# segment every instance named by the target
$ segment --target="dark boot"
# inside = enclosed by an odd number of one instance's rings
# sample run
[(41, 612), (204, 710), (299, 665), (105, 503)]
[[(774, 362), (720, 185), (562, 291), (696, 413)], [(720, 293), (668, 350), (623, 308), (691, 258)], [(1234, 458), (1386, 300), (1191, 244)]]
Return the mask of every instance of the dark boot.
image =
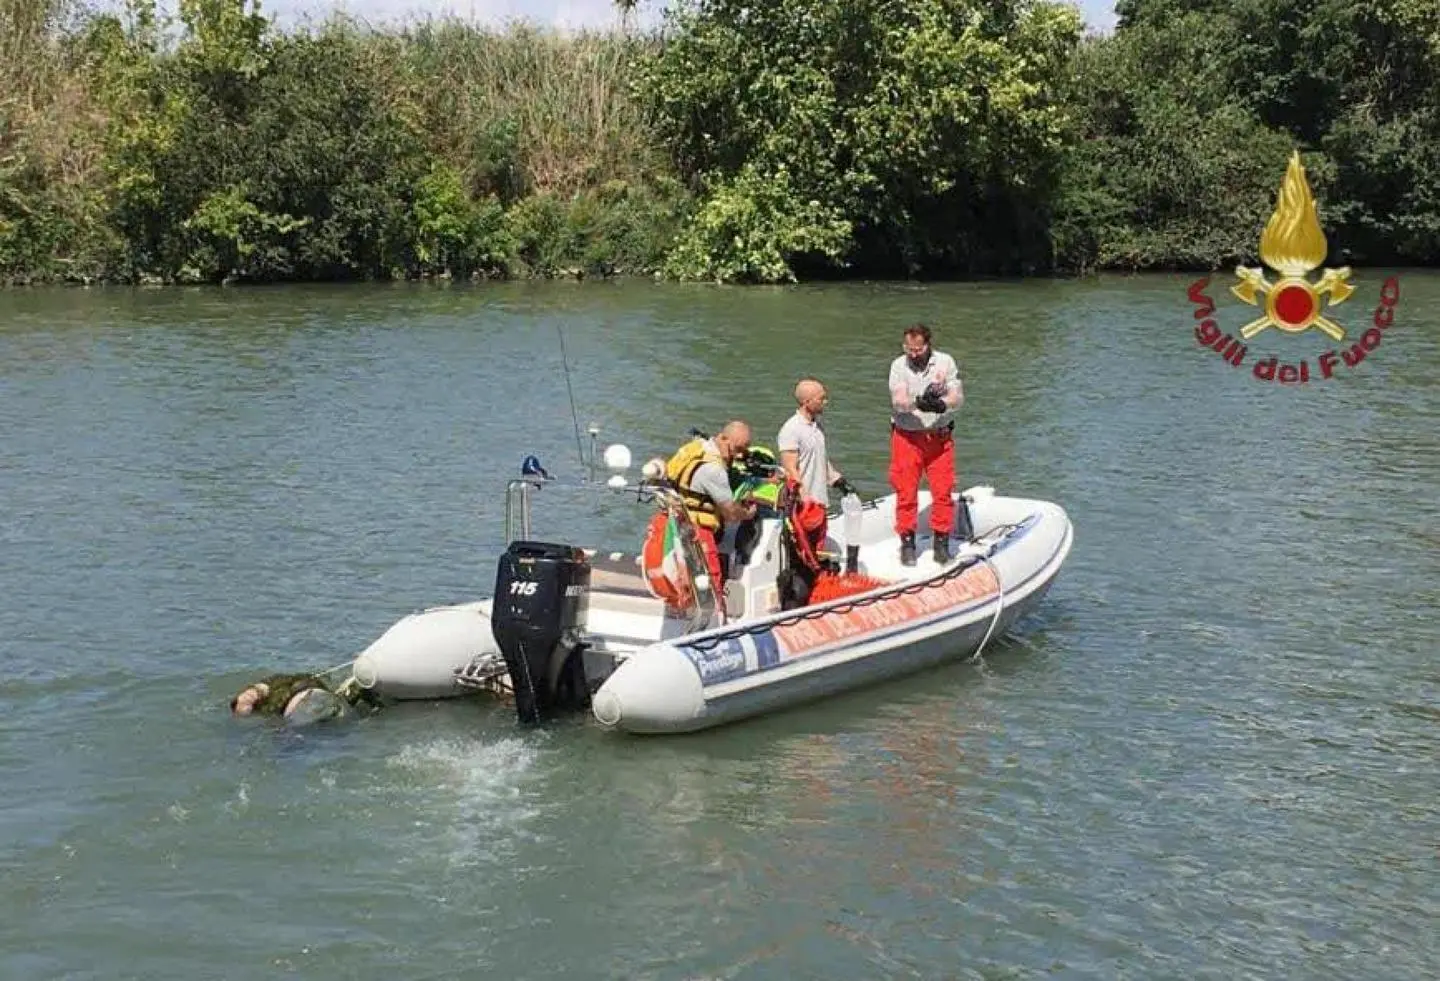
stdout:
[(902, 566), (914, 566), (916, 563), (916, 551), (915, 534), (912, 532), (901, 535), (900, 559)]
[(947, 534), (937, 532), (933, 536), (934, 561), (938, 565), (942, 565), (950, 561), (949, 540)]

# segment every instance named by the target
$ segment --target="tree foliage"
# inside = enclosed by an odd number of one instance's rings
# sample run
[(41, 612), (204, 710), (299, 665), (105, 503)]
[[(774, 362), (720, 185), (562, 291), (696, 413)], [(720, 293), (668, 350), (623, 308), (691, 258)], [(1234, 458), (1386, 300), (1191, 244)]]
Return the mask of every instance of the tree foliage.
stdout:
[(1066, 114), (1047, 82), (1058, 75), (1080, 35), (1076, 11), (1057, 4), (971, 0), (859, 0), (843, 4), (813, 0), (754, 5), (735, 0), (699, 0), (675, 13), (666, 45), (637, 67), (636, 82), (680, 173), (704, 198), (671, 259), (677, 275), (769, 280), (794, 278), (796, 266), (815, 272), (854, 267), (903, 274), (998, 266), (1016, 271), (1045, 254), (1043, 212), (1056, 170)]
[[(1244, 211), (1262, 222), (1269, 209), (1257, 203), (1265, 186), (1275, 187), (1289, 148), (1300, 148), (1319, 188), (1324, 221), (1346, 259), (1361, 263), (1433, 263), (1440, 259), (1440, 6), (1431, 0), (1119, 0), (1120, 28), (1077, 90), (1077, 98), (1104, 86), (1107, 69), (1123, 64), (1129, 80), (1108, 95), (1109, 118), (1099, 118), (1102, 99), (1089, 98), (1090, 136), (1109, 142), (1113, 157), (1150, 155), (1161, 143), (1149, 128), (1127, 129), (1136, 107), (1148, 100), (1178, 116), (1188, 112), (1213, 121), (1223, 117), (1238, 121), (1246, 131), (1229, 155), (1242, 169), (1223, 183), (1211, 183), (1207, 201), (1243, 195)], [(1237, 215), (1219, 228), (1229, 230), (1235, 250), (1246, 248), (1246, 223)], [(1246, 178), (1242, 155), (1265, 164)], [(1194, 256), (1166, 256), (1167, 261), (1203, 262), (1204, 250)], [(1224, 143), (1210, 147), (1205, 159), (1225, 158)], [(1144, 220), (1136, 223), (1134, 239), (1145, 237)], [(1182, 233), (1169, 240), (1180, 245), (1192, 239)]]
[(521, 26), (499, 33), (448, 20), (377, 32), (337, 17), (313, 29), (279, 32), (253, 0), (179, 0), (173, 20), (144, 0), (104, 13), (64, 0), (0, 0), (0, 281), (247, 281), (643, 273), (735, 282), (777, 282), (821, 276), (957, 276), (1120, 269), (1205, 269), (1253, 261), (1289, 153), (1301, 150), (1335, 258), (1359, 264), (1440, 262), (1440, 4), (1430, 0), (1119, 0), (1120, 27), (1110, 36), (1083, 35), (1076, 9), (1054, 0), (682, 0), (669, 4), (663, 28), (647, 35), (628, 27), (635, 3), (620, 3), (620, 30), (568, 36)]

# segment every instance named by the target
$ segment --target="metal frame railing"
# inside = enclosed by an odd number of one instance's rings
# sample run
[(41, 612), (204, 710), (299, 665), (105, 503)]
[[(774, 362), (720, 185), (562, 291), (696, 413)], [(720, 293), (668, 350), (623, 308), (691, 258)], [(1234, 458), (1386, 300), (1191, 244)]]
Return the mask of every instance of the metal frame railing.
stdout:
[[(711, 623), (717, 611), (724, 612), (723, 583), (709, 582), (708, 565), (691, 519), (678, 492), (667, 483), (644, 480), (637, 484), (627, 483), (622, 486), (584, 482), (578, 485), (562, 483), (536, 476), (526, 475), (507, 482), (505, 509), (505, 542), (507, 549), (514, 541), (531, 540), (533, 532), (533, 495), (542, 487), (582, 492), (636, 493), (637, 503), (649, 499), (681, 526), (681, 549), (691, 577), (692, 604), (686, 611), (692, 629)], [(695, 579), (705, 574), (708, 586), (703, 588)]]

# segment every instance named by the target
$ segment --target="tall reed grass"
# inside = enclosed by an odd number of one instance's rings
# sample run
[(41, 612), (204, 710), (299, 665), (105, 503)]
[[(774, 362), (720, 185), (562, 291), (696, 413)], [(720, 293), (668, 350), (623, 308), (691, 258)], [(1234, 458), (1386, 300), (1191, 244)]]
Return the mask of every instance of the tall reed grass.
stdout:
[[(588, 239), (575, 222), (594, 224), (595, 203), (617, 200), (616, 187), (651, 189), (671, 173), (666, 154), (651, 132), (627, 83), (630, 61), (653, 41), (625, 30), (564, 33), (519, 22), (500, 30), (444, 16), (413, 20), (394, 28), (375, 28), (340, 14), (294, 29), (344, 53), (348, 71), (415, 135), (425, 157), (420, 166), (445, 165), (461, 176), (467, 194), (515, 209), (523, 247), (563, 266), (589, 261), (606, 267), (606, 245)], [(0, 281), (67, 277), (83, 265), (96, 277), (109, 260), (96, 250), (116, 248), (116, 235), (104, 225), (118, 192), (105, 165), (130, 117), (158, 97), (154, 85), (193, 102), (184, 70), (174, 70), (180, 50), (210, 43), (157, 15), (150, 0), (125, 0), (119, 11), (90, 9), (80, 0), (0, 0)], [(118, 70), (118, 60), (138, 57), (151, 89), (119, 108), (114, 79), (137, 75), (133, 64)], [(249, 0), (207, 0), (212, 18), (237, 17)], [(563, 232), (565, 242), (536, 242), (539, 213)], [(637, 215), (633, 195), (624, 218), (626, 249), (633, 254)], [(270, 24), (262, 44), (276, 51), (292, 39)], [(640, 250), (656, 251), (665, 245), (657, 239)], [(111, 118), (111, 111), (126, 113), (126, 123)]]
[(403, 28), (395, 44), (416, 81), (415, 95), (436, 148), (454, 160), (484, 167), (498, 151), (512, 150), (519, 171), (510, 190), (521, 195), (547, 192), (565, 197), (611, 180), (636, 181), (665, 169), (665, 156), (628, 89), (628, 65), (651, 41), (627, 33), (589, 31), (568, 35), (521, 24), (499, 32), (452, 20), (430, 20)]

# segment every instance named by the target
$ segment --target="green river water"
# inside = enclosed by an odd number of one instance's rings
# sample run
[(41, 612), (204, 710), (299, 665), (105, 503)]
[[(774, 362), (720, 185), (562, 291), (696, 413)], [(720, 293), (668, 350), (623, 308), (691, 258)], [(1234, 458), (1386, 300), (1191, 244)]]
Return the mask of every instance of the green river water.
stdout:
[[(0, 292), (0, 882), (0, 979), (791, 979), (1302, 979), (1431, 981), (1440, 964), (1440, 274), (1403, 271), (1396, 320), (1364, 363), (1317, 377), (1324, 336), (1257, 335), (1238, 368), (1196, 342), (1187, 275), (946, 285), (862, 284), (749, 289), (628, 282)], [(738, 414), (771, 446), (802, 373), (827, 382), (831, 455), (867, 496), (886, 492), (886, 376), (904, 324), (924, 319), (960, 364), (967, 394), (956, 448), (960, 483), (1060, 502), (1075, 523), (1076, 546), (1043, 607), (980, 659), (735, 726), (681, 738), (620, 737), (581, 719), (523, 732), (505, 707), (481, 703), (405, 704), (349, 725), (293, 730), (229, 718), (225, 701), (246, 681), (272, 670), (328, 667), (351, 657), (407, 612), (489, 594), (501, 547), (504, 484), (531, 451), (553, 472), (575, 473), (577, 451), (556, 326), (563, 334), (580, 418), (645, 458)], [(635, 551), (644, 515), (630, 499), (586, 505), (541, 495), (535, 518), (549, 538)], [(1332, 312), (1355, 343), (1368, 325), (1385, 271), (1359, 270), (1356, 295)], [(1270, 355), (1309, 367), (1305, 386), (1257, 381), (1252, 367)], [(1253, 317), (1219, 274), (1208, 289), (1226, 331)]]

